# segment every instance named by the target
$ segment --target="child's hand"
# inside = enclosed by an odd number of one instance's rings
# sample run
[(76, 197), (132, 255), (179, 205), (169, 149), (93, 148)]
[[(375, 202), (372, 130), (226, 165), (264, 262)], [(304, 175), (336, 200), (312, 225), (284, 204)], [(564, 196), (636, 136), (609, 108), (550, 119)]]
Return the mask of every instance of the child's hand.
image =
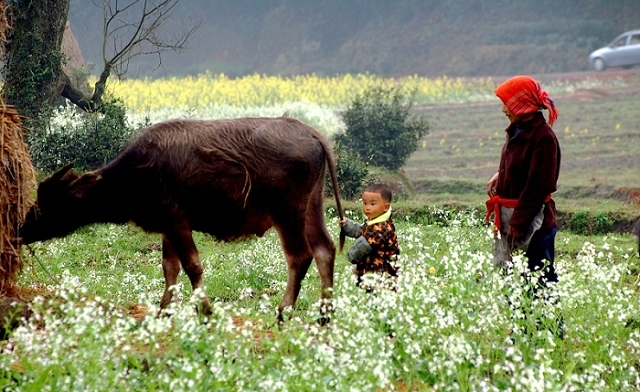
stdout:
[(339, 221), (339, 226), (342, 227), (343, 227), (346, 222), (346, 219), (343, 219)]

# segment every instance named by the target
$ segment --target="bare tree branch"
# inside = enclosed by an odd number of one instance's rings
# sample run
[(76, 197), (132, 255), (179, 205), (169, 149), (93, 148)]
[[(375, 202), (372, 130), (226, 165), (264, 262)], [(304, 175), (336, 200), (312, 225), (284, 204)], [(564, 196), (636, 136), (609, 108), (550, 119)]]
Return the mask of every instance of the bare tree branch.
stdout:
[(190, 39), (201, 24), (192, 20), (186, 26), (172, 18), (174, 9), (180, 0), (93, 0), (94, 4), (103, 9), (103, 42), (102, 47), (103, 69), (94, 87), (94, 91), (91, 97), (79, 96), (79, 91), (69, 86), (63, 90), (62, 95), (86, 110), (94, 110), (100, 107), (108, 78), (114, 73), (119, 79), (126, 74), (131, 60), (136, 57), (147, 55), (158, 55), (158, 67), (162, 66), (162, 53), (169, 51), (181, 52), (187, 49)]
[[(105, 10), (104, 19), (104, 31), (103, 61), (111, 65), (112, 71), (119, 77), (125, 74), (129, 63), (135, 57), (145, 55), (160, 55), (167, 51), (176, 51), (180, 52), (186, 50), (190, 39), (200, 25), (191, 21), (190, 25), (171, 28), (171, 23), (176, 23), (172, 18), (174, 10), (179, 0), (132, 0), (124, 2), (109, 0), (94, 0), (94, 4), (99, 1)], [(179, 35), (171, 35), (170, 31), (180, 31)]]
[(75, 87), (66, 73), (62, 72), (62, 77), (64, 84), (63, 90), (60, 95), (68, 99), (81, 109), (85, 111), (91, 111), (95, 109), (95, 107), (89, 97), (83, 92)]

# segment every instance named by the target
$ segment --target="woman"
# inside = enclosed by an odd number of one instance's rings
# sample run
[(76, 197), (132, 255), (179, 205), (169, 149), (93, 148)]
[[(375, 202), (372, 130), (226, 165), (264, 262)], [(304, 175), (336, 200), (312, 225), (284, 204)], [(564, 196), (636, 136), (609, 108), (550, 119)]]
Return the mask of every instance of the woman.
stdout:
[[(527, 76), (517, 76), (507, 80), (496, 88), (495, 92), (503, 104), (502, 111), (511, 123), (505, 130), (507, 139), (502, 149), (499, 170), (486, 184), (486, 190), (490, 198), (487, 202), (487, 220), (493, 212), (495, 220), (496, 248), (494, 254), (494, 263), (502, 267), (510, 265), (512, 252), (517, 249), (523, 249), (527, 258), (529, 271), (542, 271), (538, 283), (534, 288), (534, 294), (555, 302), (552, 292), (545, 290), (540, 293), (537, 289), (555, 285), (558, 280), (554, 265), (556, 226), (556, 206), (550, 195), (556, 191), (560, 168), (561, 152), (557, 138), (551, 127), (558, 117), (558, 112), (553, 102), (537, 81)], [(564, 325), (562, 316), (555, 317), (555, 332), (559, 338), (564, 339)], [(548, 122), (543, 115), (541, 109), (548, 110)], [(540, 320), (536, 319), (536, 329), (540, 326)]]
[[(554, 266), (556, 225), (556, 207), (551, 195), (556, 190), (560, 167), (561, 152), (557, 138), (551, 127), (558, 117), (558, 112), (553, 102), (537, 81), (528, 76), (516, 76), (507, 80), (496, 88), (495, 93), (503, 103), (502, 111), (511, 123), (505, 130), (507, 139), (502, 149), (499, 170), (485, 185), (490, 199), (487, 203), (488, 209), (487, 217), (493, 212), (496, 217), (496, 225), (502, 232), (495, 261), (499, 266), (504, 266), (511, 261), (511, 252), (517, 248), (525, 249), (530, 271), (543, 270), (540, 283), (545, 284), (558, 281)], [(548, 109), (548, 123), (542, 113), (541, 109)], [(507, 249), (500, 255), (500, 246)]]

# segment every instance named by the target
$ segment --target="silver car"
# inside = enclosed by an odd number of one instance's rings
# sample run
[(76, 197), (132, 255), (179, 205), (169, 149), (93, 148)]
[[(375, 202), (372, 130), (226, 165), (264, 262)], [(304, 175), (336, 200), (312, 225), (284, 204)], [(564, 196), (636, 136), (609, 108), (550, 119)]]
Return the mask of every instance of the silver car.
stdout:
[(589, 56), (589, 65), (597, 71), (603, 71), (609, 67), (629, 67), (640, 64), (640, 30), (633, 30), (624, 33), (615, 38), (608, 46), (593, 51)]

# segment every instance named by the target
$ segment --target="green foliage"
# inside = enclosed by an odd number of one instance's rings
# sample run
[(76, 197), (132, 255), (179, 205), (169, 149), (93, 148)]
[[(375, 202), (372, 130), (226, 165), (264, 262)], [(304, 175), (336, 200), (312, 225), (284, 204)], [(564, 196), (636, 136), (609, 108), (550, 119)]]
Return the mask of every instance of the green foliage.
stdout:
[[(334, 152), (336, 160), (336, 168), (340, 197), (349, 200), (359, 197), (363, 188), (363, 183), (369, 172), (369, 170), (367, 166), (357, 153), (347, 149), (339, 142), (334, 143)], [(327, 195), (333, 195), (333, 187), (329, 177), (327, 180)]]
[(577, 234), (584, 235), (590, 235), (607, 233), (612, 231), (612, 225), (616, 221), (605, 212), (597, 212), (593, 213), (589, 211), (584, 210), (582, 211), (578, 211), (572, 214), (569, 220), (569, 230)]
[[(473, 220), (479, 225), (481, 221), (477, 217), (484, 217), (484, 211), (479, 208), (462, 204), (458, 205), (436, 206), (431, 204), (419, 202), (411, 200), (412, 201), (401, 201), (393, 202), (393, 216), (394, 221), (412, 225), (430, 225), (444, 227), (454, 224), (458, 224), (461, 219), (466, 221)], [(347, 215), (353, 220), (362, 222), (367, 219), (362, 210), (361, 203), (351, 200), (343, 201), (343, 207)], [(326, 211), (326, 215), (331, 218), (338, 218), (334, 203), (330, 199), (325, 203)]]
[(51, 112), (51, 97), (47, 95), (48, 85), (55, 77), (60, 67), (62, 54), (57, 51), (46, 53), (34, 52), (34, 48), (39, 48), (43, 46), (42, 37), (36, 32), (27, 32), (23, 39), (33, 45), (20, 46), (8, 55), (9, 59), (5, 68), (4, 72), (7, 79), (3, 86), (2, 94), (7, 102), (16, 107), (25, 119), (24, 124), (28, 128), (40, 125)]
[(28, 136), (28, 142), (33, 163), (38, 170), (44, 172), (52, 172), (66, 163), (73, 162), (75, 167), (80, 170), (91, 170), (100, 167), (115, 157), (125, 144), (136, 132), (127, 122), (125, 109), (119, 100), (106, 100), (102, 107), (103, 113), (80, 113), (71, 108), (66, 109), (70, 121), (66, 123), (58, 123), (50, 121), (47, 127), (34, 129)]
[(611, 231), (611, 227), (613, 220), (606, 213), (598, 212), (593, 216), (593, 234), (603, 234)]
[(345, 134), (336, 135), (336, 140), (343, 144), (347, 148), (357, 152), (366, 163), (375, 166), (396, 170), (402, 167), (411, 154), (417, 149), (419, 140), (428, 133), (428, 123), (421, 117), (410, 113), (415, 93), (408, 97), (397, 87), (384, 87), (374, 86), (357, 95), (349, 107), (342, 113), (346, 128)]
[(573, 214), (570, 220), (570, 224), (571, 230), (576, 233), (585, 235), (589, 232), (590, 220), (590, 213), (587, 211), (580, 211)]

